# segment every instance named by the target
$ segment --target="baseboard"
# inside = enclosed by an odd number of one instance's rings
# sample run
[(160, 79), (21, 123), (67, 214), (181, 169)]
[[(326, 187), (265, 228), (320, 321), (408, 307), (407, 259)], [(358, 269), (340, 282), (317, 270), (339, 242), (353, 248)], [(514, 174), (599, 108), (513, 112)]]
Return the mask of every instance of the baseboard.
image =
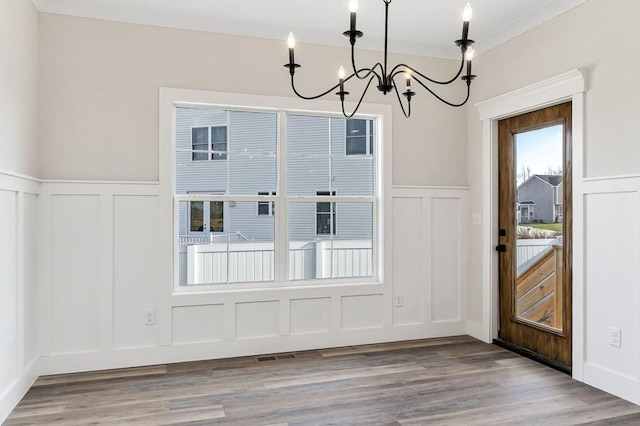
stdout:
[(466, 326), (466, 330), (468, 335), (486, 343), (493, 343), (489, 332), (487, 328), (483, 322), (475, 321), (467, 321)]
[(38, 378), (38, 360), (36, 357), (22, 373), (19, 379), (11, 384), (0, 396), (0, 424), (4, 422)]
[(628, 376), (589, 362), (584, 364), (584, 383), (597, 388), (640, 406), (640, 382), (637, 378)]
[(152, 365), (247, 356), (282, 352), (312, 350), (327, 348), (384, 343), (454, 336), (466, 334), (464, 322), (453, 321), (449, 323), (432, 324), (427, 330), (424, 325), (402, 326), (361, 330), (344, 330), (337, 334), (327, 333), (314, 334), (312, 340), (309, 335), (297, 335), (224, 341), (181, 344), (162, 346), (131, 348), (115, 348), (102, 351), (46, 355), (40, 358), (40, 375), (62, 374)]

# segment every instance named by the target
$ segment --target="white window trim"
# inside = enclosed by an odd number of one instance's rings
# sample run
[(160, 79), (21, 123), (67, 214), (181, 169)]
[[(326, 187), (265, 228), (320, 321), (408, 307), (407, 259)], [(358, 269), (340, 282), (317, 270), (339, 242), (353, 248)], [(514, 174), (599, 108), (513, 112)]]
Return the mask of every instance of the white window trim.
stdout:
[[(333, 279), (290, 282), (282, 277), (287, 277), (286, 262), (282, 256), (276, 267), (276, 281), (269, 283), (243, 285), (239, 284), (207, 286), (201, 285), (186, 289), (178, 287), (177, 248), (175, 242), (177, 226), (177, 201), (194, 199), (187, 195), (174, 196), (175, 178), (174, 150), (175, 146), (175, 107), (189, 107), (274, 112), (333, 117), (342, 117), (340, 102), (321, 100), (310, 102), (294, 98), (226, 93), (184, 89), (160, 88), (160, 136), (159, 159), (160, 194), (159, 243), (161, 266), (158, 271), (161, 283), (161, 304), (171, 305), (169, 299), (191, 293), (197, 294), (234, 292), (240, 290), (260, 292), (273, 288), (329, 287), (338, 285), (357, 286), (372, 284), (390, 286), (391, 270), (391, 250), (385, 250), (385, 242), (391, 242), (391, 216), (392, 110), (390, 105), (374, 104), (361, 104), (358, 115), (364, 118), (377, 118), (375, 134), (383, 143), (376, 144), (377, 153), (375, 167), (375, 195), (379, 201), (374, 211), (373, 250), (375, 257), (373, 279)], [(285, 226), (289, 206), (285, 199), (284, 185), (286, 178), (280, 159), (282, 153), (278, 152), (278, 173), (281, 173), (279, 192), (281, 208), (287, 209), (283, 215), (276, 215), (275, 228), (276, 235), (280, 235), (275, 250), (285, 253), (288, 246), (288, 231)], [(257, 196), (228, 196), (198, 196), (194, 198), (231, 201), (258, 201)], [(340, 202), (371, 202), (360, 197), (346, 197)], [(297, 197), (301, 201), (317, 201), (318, 197)], [(345, 103), (346, 109), (355, 108), (355, 103)], [(279, 127), (280, 138), (284, 136), (285, 129)], [(166, 256), (169, 251), (172, 255), (171, 262)]]

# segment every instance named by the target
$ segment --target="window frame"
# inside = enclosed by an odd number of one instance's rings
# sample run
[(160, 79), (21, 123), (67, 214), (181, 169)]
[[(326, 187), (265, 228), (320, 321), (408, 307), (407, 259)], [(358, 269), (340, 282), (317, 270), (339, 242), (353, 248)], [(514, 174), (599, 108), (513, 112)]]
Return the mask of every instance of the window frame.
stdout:
[[(282, 143), (278, 143), (277, 150), (278, 196), (274, 197), (276, 208), (283, 213), (275, 216), (276, 250), (280, 257), (276, 264), (276, 279), (272, 283), (178, 286), (178, 202), (192, 199), (233, 202), (259, 201), (257, 195), (203, 195), (175, 194), (175, 122), (176, 108), (208, 108), (252, 112), (272, 112), (278, 115), (278, 136), (281, 140), (286, 134), (285, 114), (344, 118), (339, 112), (340, 102), (319, 100), (312, 103), (290, 98), (167, 88), (160, 88), (160, 154), (159, 158), (160, 178), (160, 215), (159, 242), (161, 247), (170, 246), (174, 260), (162, 266), (160, 273), (165, 269), (172, 278), (166, 283), (171, 295), (225, 292), (245, 289), (260, 292), (266, 289), (287, 287), (300, 288), (307, 286), (335, 288), (337, 284), (361, 286), (378, 285), (390, 282), (391, 274), (391, 252), (385, 249), (385, 241), (391, 241), (389, 235), (391, 212), (391, 163), (392, 110), (390, 105), (362, 103), (357, 117), (374, 119), (374, 128), (377, 140), (374, 161), (374, 194), (370, 197), (336, 197), (335, 202), (372, 204), (374, 225), (372, 230), (373, 250), (373, 276), (369, 278), (319, 279), (292, 282), (288, 278), (285, 255), (288, 251), (289, 238), (286, 219), (289, 214), (289, 204), (295, 202), (327, 202), (326, 197), (308, 196), (286, 197), (286, 178), (283, 161)], [(344, 103), (352, 109), (356, 104)]]
[[(190, 126), (191, 134), (191, 149), (187, 152), (191, 152), (191, 162), (205, 162), (212, 161), (227, 160), (229, 151), (228, 149), (229, 139), (229, 121), (227, 115), (227, 123), (223, 125), (209, 125), (205, 126), (201, 125), (194, 125)], [(207, 129), (207, 150), (197, 150), (193, 149), (194, 144), (193, 139), (193, 133), (195, 129)], [(221, 144), (224, 142), (213, 142), (213, 128), (225, 128), (225, 150), (223, 151), (214, 149), (214, 144)], [(205, 154), (207, 158), (199, 159), (194, 159), (195, 154)], [(197, 145), (203, 145), (202, 143)]]
[[(375, 132), (373, 132), (373, 128), (370, 128), (370, 126), (365, 126), (365, 153), (351, 154), (347, 152), (347, 144), (349, 136), (347, 132), (348, 125), (345, 125), (345, 148), (344, 153), (345, 157), (368, 157), (372, 156), (374, 151), (376, 142), (375, 137)], [(347, 122), (351, 120), (367, 120), (362, 118), (351, 118), (346, 120)]]
[[(316, 202), (315, 221), (316, 224), (315, 229), (315, 233), (316, 237), (323, 238), (331, 238), (337, 236), (338, 221), (337, 223), (337, 201), (322, 201), (320, 202)], [(318, 233), (318, 214), (323, 212), (318, 212), (318, 204), (325, 203), (330, 205), (329, 215), (330, 219), (330, 231), (327, 233)], [(329, 197), (330, 200), (337, 196), (336, 190), (328, 191), (320, 191), (316, 190), (316, 196), (321, 197)]]
[[(270, 216), (274, 216), (275, 212), (275, 201), (263, 200), (257, 202), (256, 207), (256, 216), (258, 217), (265, 216), (269, 217)], [(277, 191), (257, 191), (257, 195), (260, 197), (269, 197), (273, 196), (273, 197), (277, 196)], [(260, 214), (260, 206), (266, 204), (267, 204), (268, 214)]]

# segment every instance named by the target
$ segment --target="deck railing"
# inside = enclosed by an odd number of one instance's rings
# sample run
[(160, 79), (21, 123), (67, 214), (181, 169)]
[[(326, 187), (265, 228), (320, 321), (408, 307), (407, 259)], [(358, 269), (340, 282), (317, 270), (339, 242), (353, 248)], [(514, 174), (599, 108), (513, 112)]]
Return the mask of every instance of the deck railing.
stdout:
[[(560, 241), (555, 239), (553, 244), (544, 245), (542, 250), (519, 266), (516, 281), (516, 317), (559, 330), (563, 329), (563, 292), (562, 288), (563, 278), (562, 246)], [(527, 247), (536, 247), (532, 244)]]

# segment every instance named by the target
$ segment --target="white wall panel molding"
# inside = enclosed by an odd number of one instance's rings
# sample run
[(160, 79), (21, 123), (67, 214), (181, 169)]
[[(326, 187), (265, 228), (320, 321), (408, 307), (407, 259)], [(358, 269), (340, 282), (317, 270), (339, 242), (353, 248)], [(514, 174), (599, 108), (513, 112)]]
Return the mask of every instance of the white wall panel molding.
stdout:
[(27, 193), (37, 194), (40, 192), (41, 184), (40, 180), (34, 177), (13, 173), (6, 171), (0, 170), (0, 188), (6, 190)]
[(608, 193), (636, 191), (640, 191), (640, 175), (627, 175), (623, 176), (611, 176), (588, 178), (583, 180), (583, 194)]
[(469, 215), (468, 205), (469, 189), (464, 187), (394, 186), (392, 199), (393, 209), (393, 270), (392, 289), (394, 320), (395, 326), (421, 324), (433, 327), (439, 324), (455, 324), (464, 328), (466, 321), (468, 253), (468, 237)]
[(37, 282), (36, 278), (37, 266), (36, 244), (38, 240), (37, 219), (37, 202), (40, 186), (39, 180), (33, 177), (0, 170), (0, 250), (0, 323), (0, 421), (7, 416), (35, 381), (38, 373), (38, 355), (36, 347), (37, 333), (37, 317), (36, 300)]
[[(41, 374), (50, 374), (310, 349), (465, 334), (465, 317), (460, 314), (465, 303), (466, 286), (468, 190), (464, 188), (401, 187), (390, 190), (392, 201), (402, 203), (416, 199), (421, 209), (406, 211), (413, 222), (406, 222), (401, 218), (393, 223), (394, 231), (406, 236), (408, 245), (417, 238), (421, 249), (416, 253), (407, 252), (416, 261), (408, 264), (414, 271), (408, 275), (420, 277), (417, 281), (408, 276), (391, 276), (383, 283), (296, 286), (187, 293), (172, 293), (161, 286), (170, 280), (161, 278), (161, 239), (158, 234), (162, 214), (157, 184), (98, 182), (57, 182), (42, 182), (43, 233), (40, 251), (45, 258), (40, 276), (44, 289), (39, 306), (41, 313)], [(445, 243), (458, 254), (435, 275), (429, 267), (433, 246)], [(404, 293), (403, 307), (393, 307), (392, 288), (401, 288)], [(454, 237), (454, 241), (431, 241), (432, 229), (448, 230), (440, 239)], [(145, 312), (150, 309), (156, 312), (156, 324), (144, 326)], [(433, 319), (431, 312), (433, 304), (444, 305), (445, 315)], [(67, 248), (85, 259), (78, 265), (64, 255)], [(69, 317), (59, 315), (62, 309), (74, 310), (74, 304), (83, 305), (81, 311)], [(388, 253), (396, 246), (401, 251), (405, 241), (388, 239)], [(387, 311), (401, 320), (386, 324)], [(432, 293), (429, 282), (438, 279), (438, 291)], [(416, 235), (410, 223), (419, 224), (423, 231)], [(435, 201), (437, 215), (433, 215), (430, 202)], [(433, 216), (444, 222), (441, 226), (431, 220)], [(434, 295), (443, 298), (443, 304), (433, 300)], [(160, 315), (165, 303), (169, 315)], [(52, 274), (52, 270), (73, 272)], [(75, 225), (92, 230), (74, 229)]]
[[(585, 209), (584, 228), (584, 285), (585, 319), (589, 328), (584, 340), (584, 382), (636, 403), (640, 403), (640, 262), (640, 247), (637, 243), (640, 239), (640, 175), (588, 178), (583, 183), (583, 204)], [(621, 347), (611, 346), (609, 340), (609, 327), (621, 329)]]

